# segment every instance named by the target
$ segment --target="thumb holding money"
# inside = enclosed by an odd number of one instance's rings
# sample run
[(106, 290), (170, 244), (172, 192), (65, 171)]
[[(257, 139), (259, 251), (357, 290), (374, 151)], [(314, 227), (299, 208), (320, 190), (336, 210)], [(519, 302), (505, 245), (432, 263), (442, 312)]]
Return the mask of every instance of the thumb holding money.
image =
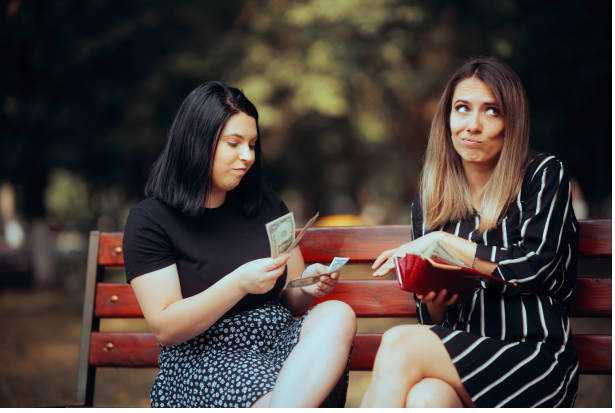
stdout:
[(286, 253), (274, 258), (263, 258), (247, 262), (234, 270), (232, 274), (244, 291), (248, 294), (264, 294), (271, 290), (275, 285), (278, 279), (284, 272), (286, 268), (286, 264), (290, 256)]
[(339, 279), (339, 272), (329, 273), (329, 267), (319, 263), (310, 265), (306, 268), (301, 277), (309, 277), (327, 273), (329, 275), (323, 275), (317, 283), (307, 286), (301, 287), (301, 290), (306, 294), (316, 297), (321, 297), (331, 292), (337, 284)]

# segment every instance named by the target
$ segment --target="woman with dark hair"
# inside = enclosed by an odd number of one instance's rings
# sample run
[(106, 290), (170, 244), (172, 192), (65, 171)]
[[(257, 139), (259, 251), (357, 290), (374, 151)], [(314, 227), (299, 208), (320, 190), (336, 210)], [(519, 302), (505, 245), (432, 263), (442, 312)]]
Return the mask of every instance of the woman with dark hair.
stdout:
[(287, 213), (287, 206), (265, 185), (262, 174), (260, 138), (257, 110), (241, 91), (218, 82), (207, 82), (191, 92), (181, 105), (170, 130), (165, 148), (153, 167), (146, 188), (146, 198), (131, 210), (125, 228), (124, 251), (127, 276), (147, 322), (160, 343), (159, 371), (150, 394), (152, 407), (207, 407), (344, 406), (348, 377), (347, 362), (356, 327), (354, 312), (340, 301), (328, 301), (317, 305), (305, 316), (296, 318), (291, 315), (304, 313), (314, 299), (330, 292), (337, 282), (337, 273), (325, 276), (316, 284), (299, 288), (285, 288), (287, 279), (325, 273), (327, 266), (315, 263), (306, 269), (300, 250), (296, 248), (275, 258), (271, 256), (265, 224)]
[(385, 332), (375, 362), (373, 379), (362, 401), (362, 406), (427, 406), (530, 407), (573, 406), (578, 384), (578, 359), (570, 340), (571, 332), (566, 307), (573, 297), (576, 277), (577, 224), (571, 204), (569, 179), (562, 162), (552, 155), (532, 153), (528, 150), (529, 120), (526, 94), (519, 78), (505, 63), (493, 58), (477, 58), (467, 62), (459, 68), (446, 85), (433, 120), (421, 178), (420, 198), (411, 205), (411, 242), (384, 252), (374, 262), (375, 276), (383, 275), (394, 269), (394, 257), (417, 252), (436, 242), (475, 271), (501, 278), (505, 283), (501, 286), (484, 285), (465, 301), (442, 290), (415, 297), (420, 325), (397, 326)]

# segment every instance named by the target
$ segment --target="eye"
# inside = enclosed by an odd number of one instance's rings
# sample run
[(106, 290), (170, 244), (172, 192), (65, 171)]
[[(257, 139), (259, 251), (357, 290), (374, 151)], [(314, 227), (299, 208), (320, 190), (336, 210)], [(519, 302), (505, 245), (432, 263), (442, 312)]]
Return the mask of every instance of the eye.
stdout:
[(488, 109), (487, 107), (486, 113), (487, 115), (497, 117), (495, 116), (499, 116), (500, 113), (498, 108), (494, 107), (489, 107)]
[(460, 104), (462, 105), (457, 105), (455, 108), (456, 111), (460, 113), (466, 113), (470, 110), (468, 106), (464, 104)]
[(238, 142), (232, 141), (227, 141), (227, 144), (232, 147), (235, 148), (238, 146)]

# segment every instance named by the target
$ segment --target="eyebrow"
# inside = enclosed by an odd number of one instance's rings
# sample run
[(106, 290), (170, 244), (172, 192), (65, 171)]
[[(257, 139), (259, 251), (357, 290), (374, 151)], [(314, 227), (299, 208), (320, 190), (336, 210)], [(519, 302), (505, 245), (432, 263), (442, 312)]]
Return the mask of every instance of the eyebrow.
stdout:
[[(223, 135), (223, 137), (237, 137), (243, 140), (247, 140), (246, 139), (242, 134), (238, 133), (231, 133)], [(258, 138), (256, 135), (255, 137), (250, 140), (257, 140)]]
[[(495, 101), (486, 101), (481, 103), (483, 105), (499, 106), (497, 102)], [(454, 101), (453, 104), (460, 103), (466, 103), (466, 104), (470, 103), (469, 101), (462, 99), (458, 99)]]

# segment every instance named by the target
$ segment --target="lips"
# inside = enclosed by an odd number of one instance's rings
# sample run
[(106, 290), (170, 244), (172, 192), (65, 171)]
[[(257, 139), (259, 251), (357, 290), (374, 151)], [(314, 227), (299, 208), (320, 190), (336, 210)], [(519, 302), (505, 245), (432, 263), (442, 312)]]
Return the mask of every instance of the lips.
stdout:
[(232, 171), (238, 174), (242, 175), (246, 173), (248, 169), (249, 168), (232, 168)]
[(467, 142), (477, 143), (481, 143), (483, 142), (479, 140), (466, 137), (461, 137), (461, 140)]
[(476, 139), (468, 138), (460, 138), (460, 143), (464, 146), (468, 148), (477, 148), (481, 146), (483, 142)]

